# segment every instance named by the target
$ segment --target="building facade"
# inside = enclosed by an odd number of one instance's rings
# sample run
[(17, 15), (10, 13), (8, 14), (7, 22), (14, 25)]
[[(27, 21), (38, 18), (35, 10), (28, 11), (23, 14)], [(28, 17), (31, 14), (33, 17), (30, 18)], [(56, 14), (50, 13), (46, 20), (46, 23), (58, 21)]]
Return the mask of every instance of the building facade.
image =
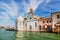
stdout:
[(52, 28), (53, 32), (57, 32), (60, 31), (60, 12), (56, 12), (52, 13), (51, 17), (52, 15)]
[(39, 27), (40, 31), (50, 31), (48, 32), (52, 31), (51, 21), (51, 17), (47, 17), (49, 18), (40, 18), (39, 21)]
[(39, 16), (34, 15), (33, 9), (31, 7), (30, 12), (28, 12), (27, 16), (24, 18), (20, 16), (17, 18), (16, 24), (17, 28), (16, 26), (17, 30), (22, 31), (44, 31), (53, 32), (51, 31), (56, 32), (57, 32), (59, 28), (59, 32), (60, 30), (60, 12), (56, 12), (52, 13), (51, 17), (43, 18), (37, 17)]
[(18, 16), (17, 23), (17, 30), (24, 31), (22, 30), (27, 31), (39, 31), (38, 21), (35, 17), (34, 19), (34, 13), (32, 8), (31, 7), (30, 12), (29, 11), (26, 17), (25, 18), (19, 17)]

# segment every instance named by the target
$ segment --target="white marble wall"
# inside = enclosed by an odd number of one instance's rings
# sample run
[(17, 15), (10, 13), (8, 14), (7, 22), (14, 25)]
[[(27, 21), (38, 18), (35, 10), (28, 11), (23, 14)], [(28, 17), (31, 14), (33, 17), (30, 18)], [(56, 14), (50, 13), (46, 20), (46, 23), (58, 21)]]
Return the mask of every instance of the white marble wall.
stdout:
[[(37, 21), (29, 21), (24, 23), (27, 23), (27, 27), (26, 30), (29, 31), (38, 31), (39, 29), (38, 25), (38, 21)], [(35, 22), (37, 23), (37, 27), (35, 27)], [(31, 25), (31, 30), (30, 28)]]
[(21, 31), (25, 30), (24, 27), (23, 22), (18, 22), (18, 25), (17, 26), (19, 31)]

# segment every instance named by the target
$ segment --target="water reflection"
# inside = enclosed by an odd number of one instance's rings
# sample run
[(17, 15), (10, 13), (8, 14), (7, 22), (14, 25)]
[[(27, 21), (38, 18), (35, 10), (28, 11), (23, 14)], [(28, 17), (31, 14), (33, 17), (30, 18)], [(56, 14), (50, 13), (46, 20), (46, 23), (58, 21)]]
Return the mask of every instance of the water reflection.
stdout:
[(59, 36), (57, 34), (51, 33), (46, 33), (34, 32), (26, 32), (14, 31), (5, 31), (7, 30), (3, 31), (5, 30), (0, 30), (0, 40), (60, 40), (60, 33)]
[(16, 37), (16, 39), (14, 40), (33, 40), (37, 38), (36, 36), (41, 33), (37, 32), (17, 32)]
[(25, 32), (17, 32), (16, 37), (16, 39), (14, 40), (25, 40), (24, 36), (25, 38)]
[(15, 40), (60, 40), (60, 37), (59, 39), (60, 35), (59, 37), (55, 34), (51, 33), (46, 33), (34, 32), (17, 32)]
[(5, 31), (7, 30), (3, 28), (1, 29), (0, 30), (1, 32), (2, 30)]

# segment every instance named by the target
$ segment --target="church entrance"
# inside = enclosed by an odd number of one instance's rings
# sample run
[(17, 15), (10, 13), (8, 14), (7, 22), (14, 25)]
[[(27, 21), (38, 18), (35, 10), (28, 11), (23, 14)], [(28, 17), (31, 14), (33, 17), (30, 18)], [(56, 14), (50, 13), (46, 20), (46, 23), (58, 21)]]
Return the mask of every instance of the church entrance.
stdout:
[(41, 25), (39, 25), (39, 29), (41, 32)]
[(30, 32), (32, 30), (32, 26), (30, 24)]
[(52, 26), (47, 26), (47, 29), (46, 27), (47, 32), (52, 32)]

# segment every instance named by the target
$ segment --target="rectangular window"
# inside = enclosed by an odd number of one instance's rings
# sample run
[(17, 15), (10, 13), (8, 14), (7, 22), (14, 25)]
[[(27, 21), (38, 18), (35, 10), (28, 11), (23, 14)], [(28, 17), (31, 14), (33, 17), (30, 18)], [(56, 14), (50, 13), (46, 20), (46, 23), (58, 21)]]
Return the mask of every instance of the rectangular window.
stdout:
[(35, 21), (35, 27), (37, 27), (37, 23)]
[(59, 15), (57, 15), (58, 20), (59, 19)]
[(45, 21), (42, 22), (45, 23)]
[(39, 25), (39, 30), (41, 30), (41, 25)]

